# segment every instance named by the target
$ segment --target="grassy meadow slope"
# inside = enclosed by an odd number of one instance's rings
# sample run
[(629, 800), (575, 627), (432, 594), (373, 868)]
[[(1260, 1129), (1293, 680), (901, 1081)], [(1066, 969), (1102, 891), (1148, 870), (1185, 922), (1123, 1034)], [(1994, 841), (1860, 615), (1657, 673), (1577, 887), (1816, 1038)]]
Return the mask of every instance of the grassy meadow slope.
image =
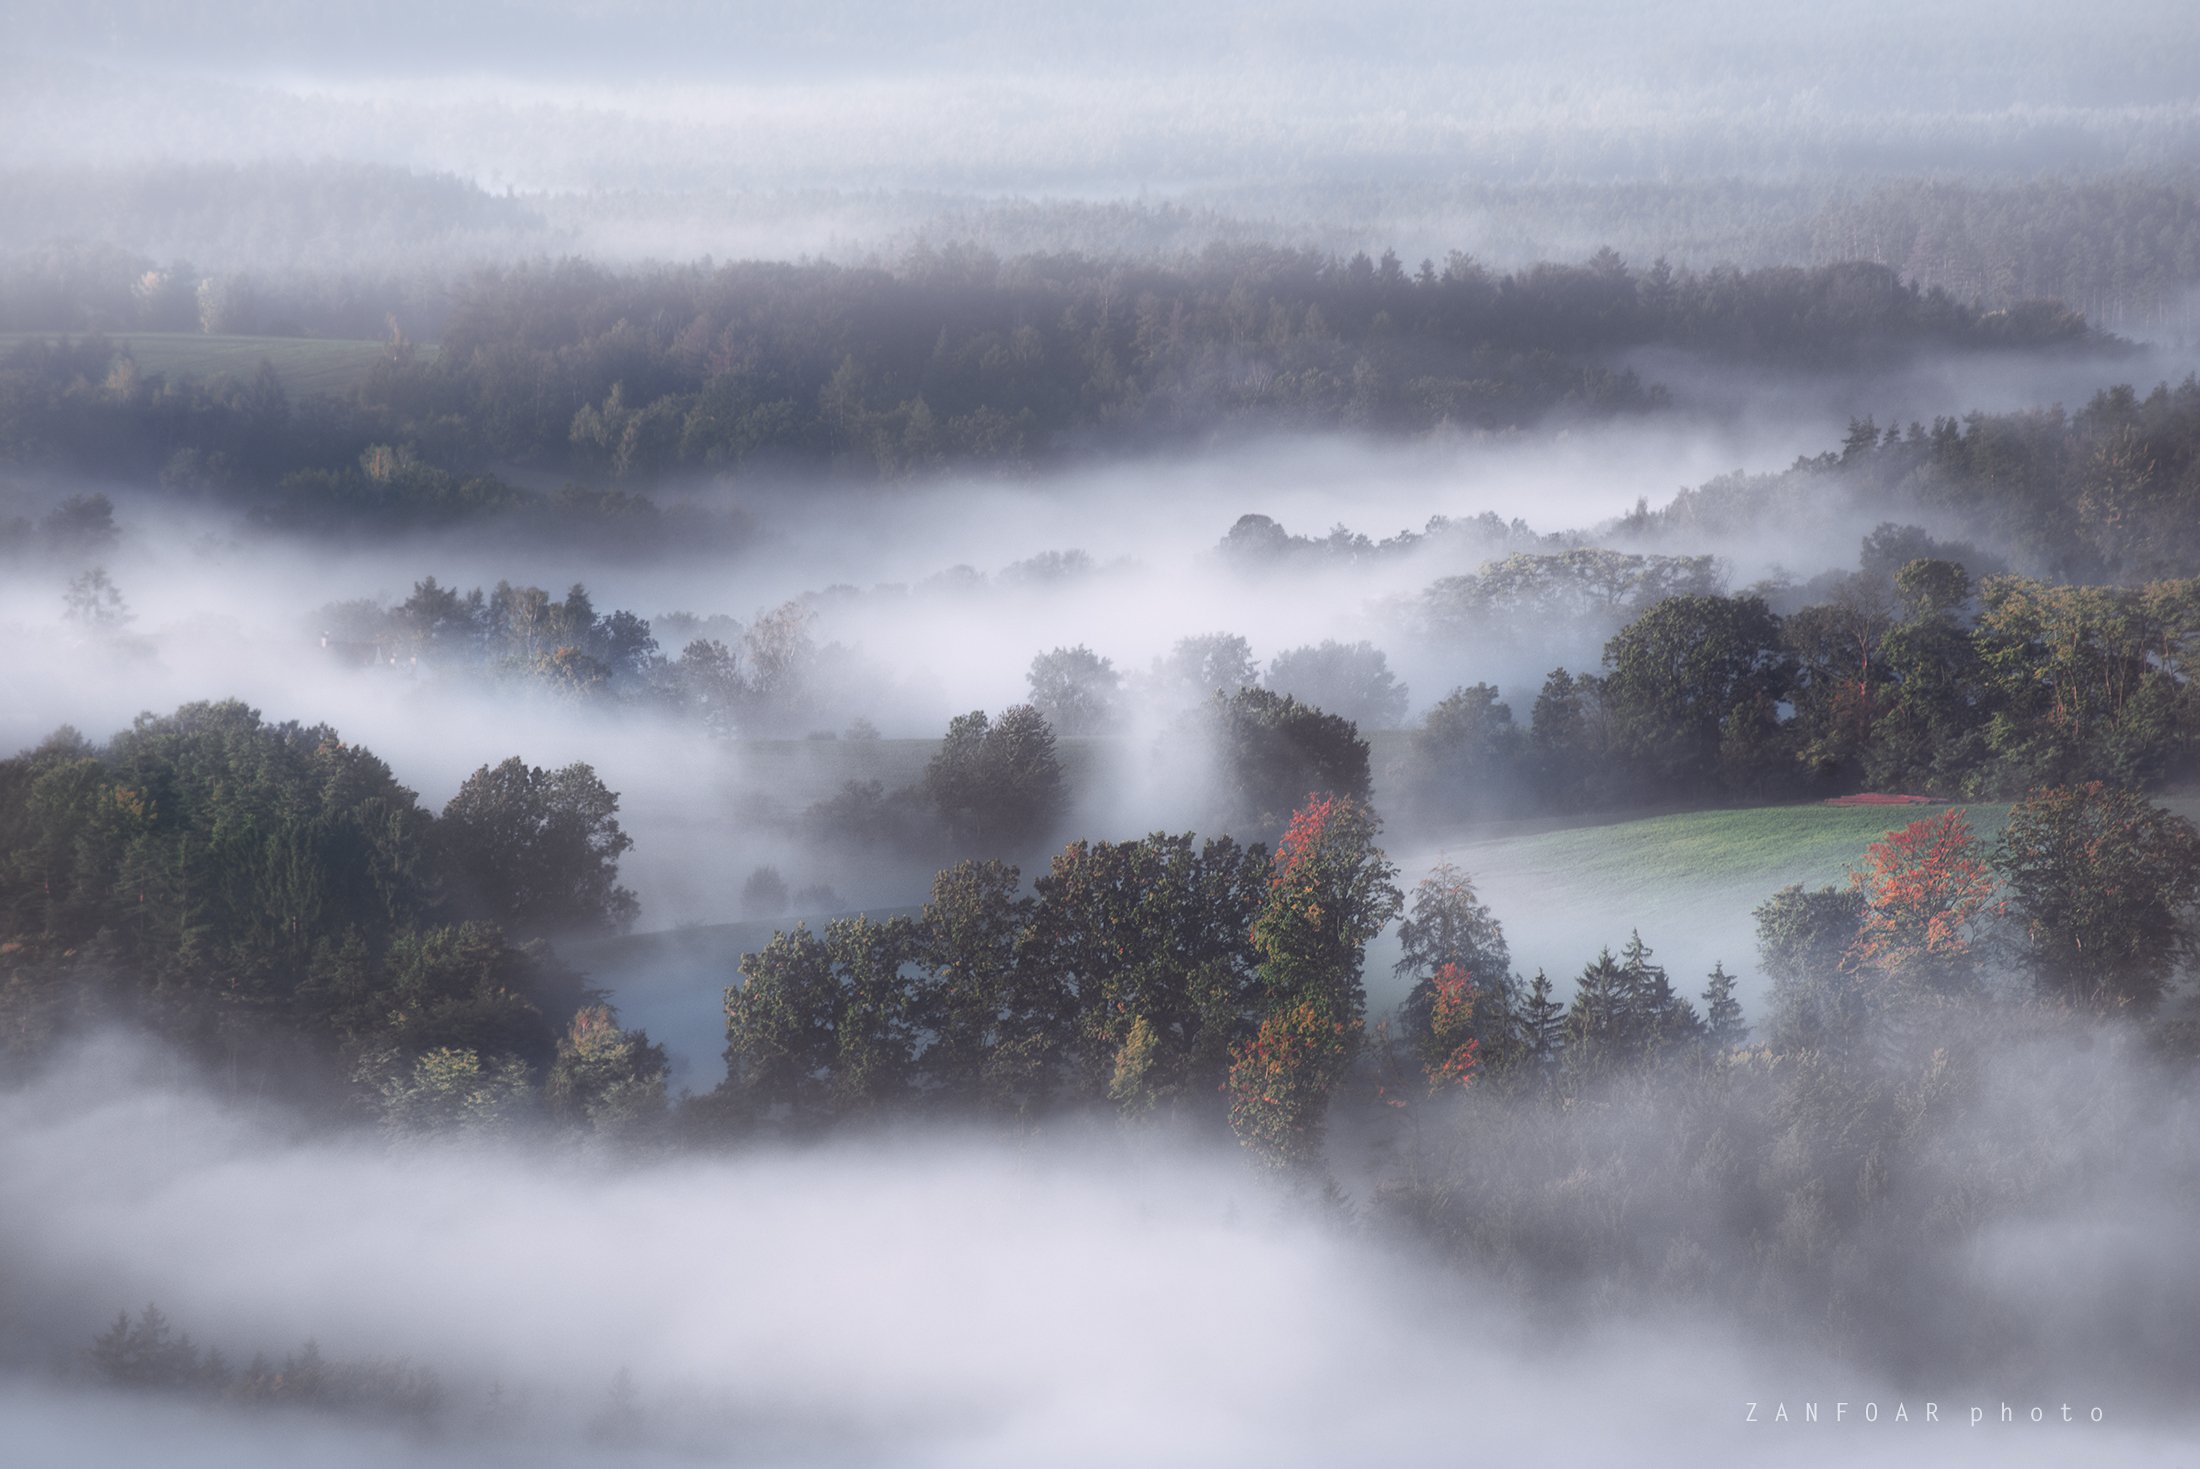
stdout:
[[(1694, 995), (1714, 961), (1741, 975), (1743, 1000), (1753, 1016), (1761, 1009), (1762, 981), (1755, 968), (1753, 908), (1786, 883), (1839, 884), (1877, 838), (1941, 807), (1846, 807), (1806, 804), (1691, 812), (1486, 837), (1395, 853), (1408, 885), (1440, 859), (1466, 869), (1507, 930), (1517, 968), (1526, 975), (1543, 966), (1561, 985), (1607, 944), (1617, 951), (1636, 927), (1681, 988)], [(2001, 830), (2007, 805), (1964, 805), (1974, 830), (1988, 840)], [(1378, 1003), (1403, 997), (1388, 984), (1387, 967), (1370, 975), (1371, 996)], [(1371, 965), (1392, 957), (1380, 948), (1371, 954)]]

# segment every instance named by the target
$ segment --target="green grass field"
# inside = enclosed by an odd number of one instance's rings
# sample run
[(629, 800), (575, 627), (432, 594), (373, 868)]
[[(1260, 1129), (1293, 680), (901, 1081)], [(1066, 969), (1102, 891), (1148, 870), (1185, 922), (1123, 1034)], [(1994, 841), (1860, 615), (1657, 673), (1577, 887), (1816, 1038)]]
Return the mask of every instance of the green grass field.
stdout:
[[(1683, 813), (1461, 843), (1453, 859), (1464, 866), (1494, 865), (1557, 876), (1610, 889), (1654, 891), (1675, 883), (1731, 880), (1829, 882), (1842, 879), (1872, 841), (1921, 817), (1939, 814), (1946, 807), (1838, 806), (1811, 804)], [(2007, 804), (1960, 804), (1975, 832), (1987, 840), (1998, 834), (2007, 817)]]
[[(1785, 884), (1842, 884), (1873, 840), (1941, 807), (1838, 807), (1810, 804), (1694, 812), (1485, 836), (1392, 851), (1408, 888), (1441, 859), (1467, 871), (1509, 935), (1516, 970), (1528, 975), (1543, 967), (1562, 988), (1604, 946), (1616, 950), (1638, 929), (1680, 986), (1693, 996), (1714, 961), (1741, 975), (1744, 1003), (1760, 1010), (1764, 991), (1755, 970), (1753, 909)], [(1370, 997), (1377, 1006), (1403, 998), (1387, 972), (1396, 955), (1395, 938), (1388, 935), (1370, 951)], [(1963, 804), (1980, 838), (1992, 840), (2007, 818), (2007, 805)]]
[[(347, 393), (358, 388), (385, 350), (384, 342), (245, 336), (213, 336), (191, 333), (123, 333), (109, 339), (128, 350), (142, 371), (174, 378), (214, 379), (225, 375), (248, 381), (264, 359), (272, 364), (286, 392), (295, 397)], [(22, 342), (53, 338), (53, 333), (0, 333), (0, 355)]]

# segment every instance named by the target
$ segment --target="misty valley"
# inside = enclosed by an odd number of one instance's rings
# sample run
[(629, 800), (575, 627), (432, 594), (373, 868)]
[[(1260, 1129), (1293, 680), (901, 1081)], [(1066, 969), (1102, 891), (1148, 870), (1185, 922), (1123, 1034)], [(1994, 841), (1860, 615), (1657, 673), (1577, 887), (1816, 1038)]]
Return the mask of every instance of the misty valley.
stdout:
[(1386, 0), (1360, 21), (1308, 7), (823, 6), (799, 21), (752, 7), (25, 5), (0, 44), (0, 938), (0, 1457), (41, 1465), (1347, 1465), (1421, 1462), (2174, 1465), (2190, 1456), (2200, 1342), (2200, 375), (2200, 23), (2149, 0), (1951, 20), (1867, 2), (1849, 27), (1795, 6), (1593, 4), (1541, 17)]

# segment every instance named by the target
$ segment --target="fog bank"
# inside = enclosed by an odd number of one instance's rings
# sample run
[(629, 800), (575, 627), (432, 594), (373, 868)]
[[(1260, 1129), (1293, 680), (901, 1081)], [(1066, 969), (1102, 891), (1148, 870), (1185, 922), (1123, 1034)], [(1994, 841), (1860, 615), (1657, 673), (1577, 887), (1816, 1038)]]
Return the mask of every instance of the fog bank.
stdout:
[[(314, 1463), (1307, 1464), (1425, 1461), (1456, 1453), (1465, 1421), (1480, 1455), (1577, 1462), (2171, 1464), (2181, 1439), (2147, 1409), (2110, 1402), (2103, 1425), (1862, 1424), (1863, 1402), (1959, 1418), (1974, 1399), (1994, 1409), (1996, 1384), (1882, 1383), (1871, 1372), (1687, 1318), (1616, 1319), (1576, 1332), (1283, 1190), (1233, 1150), (1109, 1129), (1027, 1145), (987, 1135), (854, 1139), (806, 1150), (628, 1163), (458, 1147), (403, 1150), (302, 1136), (279, 1120), (221, 1106), (139, 1047), (107, 1043), (0, 1097), (0, 1204), (12, 1219), (1, 1277), (12, 1376), (1, 1391), (17, 1444), (50, 1445), (80, 1462)], [(64, 1372), (113, 1312), (151, 1299), (205, 1344), (279, 1354), (311, 1336), (331, 1359), (404, 1356), (437, 1372), (446, 1402), (430, 1423), (408, 1431), (147, 1399), (118, 1403)], [(1747, 1425), (1745, 1405), (1808, 1400), (1829, 1422)], [(634, 1416), (605, 1417), (623, 1368)]]

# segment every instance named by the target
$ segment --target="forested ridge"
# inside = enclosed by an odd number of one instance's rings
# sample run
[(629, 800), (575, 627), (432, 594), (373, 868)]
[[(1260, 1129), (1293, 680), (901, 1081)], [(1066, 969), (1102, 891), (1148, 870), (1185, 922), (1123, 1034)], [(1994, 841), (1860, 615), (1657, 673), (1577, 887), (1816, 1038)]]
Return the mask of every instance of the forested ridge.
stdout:
[[(865, 219), (878, 201), (849, 194), (504, 195), (452, 175), (325, 160), (0, 172), (0, 184), (19, 205), (0, 241), (0, 331), (91, 332), (218, 329), (249, 334), (380, 337), (392, 316), (421, 341), (441, 336), (464, 259), (554, 252), (593, 227), (705, 232), (715, 209)], [(1354, 196), (1364, 217), (1409, 210), (1474, 220), (1475, 251), (1507, 270), (1527, 258), (1559, 256), (1551, 241), (1603, 241), (1628, 256), (1694, 266), (1870, 261), (1989, 309), (2053, 298), (2120, 332), (2191, 337), (2200, 278), (2200, 206), (2191, 170), (2171, 167), (2008, 179), (1919, 178), (1578, 180), (1461, 179), (1394, 192), (1372, 187)], [(1169, 260), (1212, 246), (1342, 236), (1334, 194), (1291, 189), (1153, 202), (965, 198), (916, 192), (896, 200), (906, 234), (939, 249), (956, 240), (1006, 257), (1075, 252), (1103, 259)]]
[[(1562, 414), (1592, 417), (1656, 410), (1667, 395), (1612, 359), (1647, 344), (1689, 349), (1726, 364), (1789, 369), (1873, 365), (1927, 352), (2100, 346), (2081, 318), (2051, 302), (1989, 312), (1870, 265), (1699, 271), (1629, 267), (1608, 250), (1587, 264), (1495, 273), (1460, 255), (1438, 265), (1241, 248), (1172, 267), (1065, 257), (996, 258), (948, 251), (906, 271), (766, 263), (613, 271), (576, 260), (482, 271), (461, 284), (434, 353), (397, 346), (353, 397), (291, 403), (270, 373), (249, 384), (168, 382), (137, 372), (124, 346), (99, 338), (17, 346), (0, 369), (0, 452), (13, 461), (271, 488), (294, 472), (337, 476), (284, 485), (281, 499), (370, 499), (413, 463), (476, 481), (475, 498), (497, 498), (478, 471), (501, 460), (621, 480), (757, 464), (893, 478), (953, 464), (1030, 464), (1088, 446), (1128, 447), (1234, 429), (1503, 429)], [(388, 469), (360, 465), (377, 444), (394, 456)]]

